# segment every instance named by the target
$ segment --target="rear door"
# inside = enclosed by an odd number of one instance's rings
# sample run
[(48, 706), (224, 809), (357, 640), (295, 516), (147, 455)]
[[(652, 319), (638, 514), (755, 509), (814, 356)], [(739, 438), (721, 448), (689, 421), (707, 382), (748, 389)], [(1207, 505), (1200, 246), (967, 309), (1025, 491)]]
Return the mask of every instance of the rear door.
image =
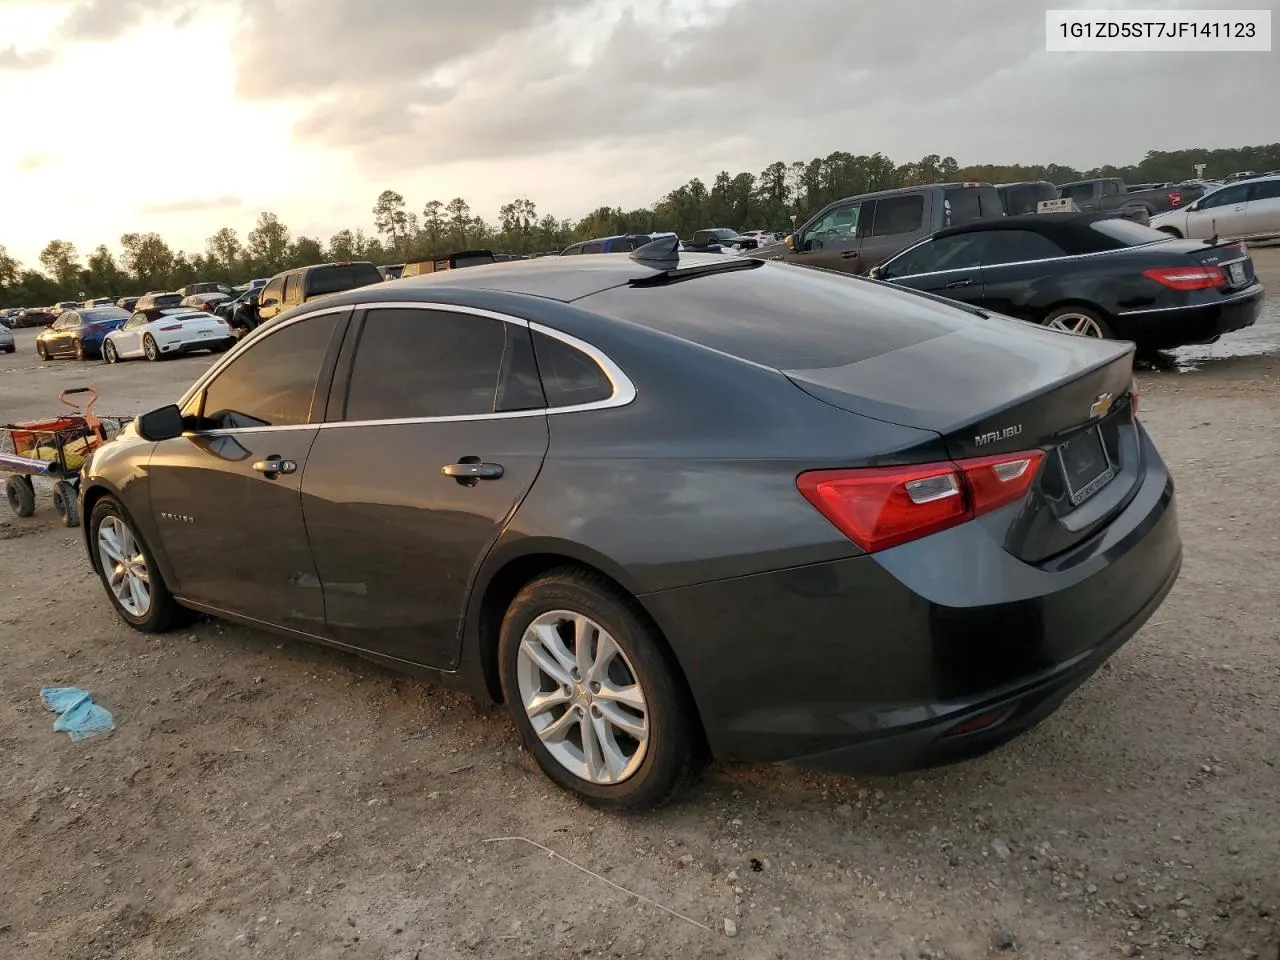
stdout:
[(1252, 181), (1248, 200), (1244, 213), (1243, 236), (1254, 239), (1265, 239), (1280, 236), (1280, 179)]
[(882, 198), (867, 204), (871, 209), (864, 214), (866, 218), (857, 271), (863, 274), (894, 254), (930, 233), (929, 198), (924, 192)]
[(408, 304), (368, 311), (358, 323), (339, 363), (325, 423), (311, 452), (302, 486), (308, 532), (325, 592), (328, 625), (335, 640), (369, 651), (440, 669), (455, 667), (460, 650), (460, 627), (473, 574), (539, 473), (548, 445), (547, 416), (527, 323), (457, 307)]
[(869, 212), (871, 204), (860, 201), (843, 201), (832, 206), (799, 232), (796, 238), (795, 250), (784, 255), (785, 260), (803, 265), (823, 267), (853, 273), (862, 273), (860, 254), (865, 214)]

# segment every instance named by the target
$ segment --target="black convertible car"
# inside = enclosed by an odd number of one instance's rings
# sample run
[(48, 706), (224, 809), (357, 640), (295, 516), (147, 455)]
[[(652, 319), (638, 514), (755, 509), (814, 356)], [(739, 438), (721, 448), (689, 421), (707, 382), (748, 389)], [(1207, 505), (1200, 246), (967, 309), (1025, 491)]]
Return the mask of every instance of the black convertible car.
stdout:
[(529, 752), (556, 783), (606, 806), (651, 806), (693, 781), (706, 759), (786, 761), (835, 770), (892, 772), (955, 760), (988, 750), (1047, 716), (1148, 619), (1176, 580), (1181, 556), (1171, 477), (1136, 416), (1131, 347), (988, 317), (942, 300), (845, 275), (755, 259), (676, 254), (672, 238), (620, 255), (554, 257), (454, 270), (344, 292), (294, 308), (256, 329), (198, 379), (177, 404), (145, 414), (89, 457), (81, 481), (86, 549), (116, 614), (141, 631), (163, 631), (200, 611), (347, 649), (505, 703)]
[(1167, 234), (1110, 214), (1065, 214), (1014, 216), (947, 229), (903, 250), (872, 271), (871, 278), (944, 296), (989, 311), (1093, 337), (1131, 340), (1143, 351), (1214, 341), (1225, 333), (1253, 325), (1261, 310), (1264, 293), (1244, 244), (1171, 239)]

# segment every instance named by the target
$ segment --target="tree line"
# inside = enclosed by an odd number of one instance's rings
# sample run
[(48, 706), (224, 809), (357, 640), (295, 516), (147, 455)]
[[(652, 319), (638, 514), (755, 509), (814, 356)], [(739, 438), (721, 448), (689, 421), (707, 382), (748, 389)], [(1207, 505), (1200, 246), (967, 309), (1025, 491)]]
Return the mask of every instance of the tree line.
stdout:
[(702, 227), (786, 230), (834, 200), (872, 191), (950, 180), (973, 180), (997, 183), (1036, 180), (1059, 183), (1095, 177), (1121, 177), (1130, 182), (1166, 182), (1194, 177), (1196, 164), (1204, 163), (1207, 177), (1222, 177), (1239, 170), (1265, 171), (1280, 168), (1280, 143), (1261, 146), (1211, 150), (1149, 151), (1139, 164), (1124, 167), (1106, 166), (1083, 171), (1062, 165), (978, 165), (961, 167), (953, 157), (933, 155), (898, 166), (883, 154), (857, 155), (842, 151), (808, 161), (773, 162), (758, 173), (720, 171), (709, 184), (698, 177), (668, 192), (652, 206), (631, 210), (603, 205), (576, 221), (539, 213), (534, 201), (520, 197), (502, 206), (493, 224), (474, 214), (466, 199), (430, 200), (417, 212), (398, 191), (383, 190), (372, 209), (374, 233), (344, 228), (324, 242), (316, 237), (294, 236), (275, 214), (264, 211), (242, 243), (235, 229), (224, 226), (207, 239), (204, 252), (175, 251), (158, 233), (127, 233), (119, 238), (119, 257), (100, 244), (84, 260), (71, 242), (53, 239), (40, 253), (38, 267), (19, 264), (0, 244), (0, 306), (33, 306), (94, 296), (122, 295), (173, 289), (195, 281), (220, 281), (235, 284), (298, 266), (327, 261), (370, 260), (382, 264), (476, 247), (511, 253), (557, 252), (575, 241), (618, 234), (672, 231), (686, 238)]

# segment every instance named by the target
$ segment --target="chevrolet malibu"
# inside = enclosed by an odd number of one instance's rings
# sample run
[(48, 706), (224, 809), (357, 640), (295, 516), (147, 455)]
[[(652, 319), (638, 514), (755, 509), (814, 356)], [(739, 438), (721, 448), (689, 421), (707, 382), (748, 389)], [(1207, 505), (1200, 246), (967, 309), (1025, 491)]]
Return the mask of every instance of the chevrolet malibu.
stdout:
[(506, 707), (535, 762), (560, 786), (607, 807), (651, 807), (689, 787), (708, 759), (790, 763), (843, 772), (897, 772), (984, 753), (1046, 717), (1148, 619), (1175, 582), (1182, 558), (1170, 475), (1138, 418), (1130, 345), (1051, 330), (858, 278), (754, 259), (682, 254), (665, 238), (631, 253), (501, 263), (377, 284), (304, 304), (257, 329), (211, 367), (176, 404), (146, 414), (88, 459), (81, 483), (87, 552), (116, 614), (141, 632), (168, 631), (199, 612), (324, 643), (448, 682)]

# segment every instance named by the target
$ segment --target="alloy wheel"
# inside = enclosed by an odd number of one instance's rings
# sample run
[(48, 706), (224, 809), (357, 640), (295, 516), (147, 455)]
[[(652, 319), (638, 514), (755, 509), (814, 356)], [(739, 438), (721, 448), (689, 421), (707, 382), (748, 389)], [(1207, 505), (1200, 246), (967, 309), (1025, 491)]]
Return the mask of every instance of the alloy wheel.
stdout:
[(610, 633), (592, 619), (569, 610), (554, 610), (536, 617), (525, 630), (518, 650), (517, 679), (522, 705), (534, 731), (552, 757), (571, 774), (595, 784), (617, 784), (631, 777), (640, 767), (646, 755), (650, 733), (646, 698), (630, 660)]
[(1068, 313), (1059, 316), (1046, 324), (1048, 328), (1100, 339), (1106, 339), (1102, 329), (1094, 318), (1085, 314)]
[(115, 363), (119, 359), (113, 343), (108, 340), (104, 345), (103, 351), (105, 360), (109, 363)]
[(100, 525), (97, 534), (99, 560), (108, 585), (121, 608), (134, 618), (145, 618), (150, 611), (152, 603), (151, 576), (146, 557), (139, 543), (126, 523), (119, 516), (107, 516)]
[(155, 361), (158, 357), (158, 351), (156, 343), (150, 335), (147, 335), (144, 340), (144, 351), (146, 356), (149, 361)]

